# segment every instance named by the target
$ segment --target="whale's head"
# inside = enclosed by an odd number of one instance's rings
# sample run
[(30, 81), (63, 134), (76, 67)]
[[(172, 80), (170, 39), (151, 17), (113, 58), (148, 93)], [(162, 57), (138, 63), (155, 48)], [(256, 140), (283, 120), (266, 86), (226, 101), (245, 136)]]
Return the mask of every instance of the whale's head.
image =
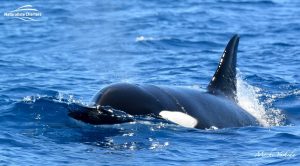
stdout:
[(132, 122), (133, 120), (132, 116), (129, 115), (122, 111), (113, 109), (110, 107), (96, 106), (92, 107), (80, 106), (78, 108), (74, 109), (75, 108), (69, 109), (68, 115), (74, 119), (87, 123), (95, 125), (106, 124), (114, 124), (119, 123)]

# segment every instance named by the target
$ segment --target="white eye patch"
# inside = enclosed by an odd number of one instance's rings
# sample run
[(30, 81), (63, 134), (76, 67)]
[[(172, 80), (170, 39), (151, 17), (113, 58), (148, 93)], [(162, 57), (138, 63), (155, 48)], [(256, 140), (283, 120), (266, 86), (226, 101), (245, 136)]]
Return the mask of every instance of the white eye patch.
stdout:
[(193, 128), (197, 125), (198, 121), (193, 117), (187, 114), (182, 112), (174, 111), (162, 110), (159, 114), (162, 118), (177, 124), (182, 126), (185, 127), (189, 128)]

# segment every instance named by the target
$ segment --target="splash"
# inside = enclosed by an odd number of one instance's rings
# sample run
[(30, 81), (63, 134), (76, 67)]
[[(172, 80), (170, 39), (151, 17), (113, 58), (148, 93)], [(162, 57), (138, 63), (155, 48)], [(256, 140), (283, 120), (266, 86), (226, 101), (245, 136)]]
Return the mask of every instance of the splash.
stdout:
[(42, 95), (38, 94), (34, 96), (26, 96), (21, 100), (24, 102), (28, 104), (31, 104), (36, 102), (37, 101), (42, 100), (46, 100), (60, 103), (73, 104), (71, 103), (86, 105), (88, 104), (84, 102), (75, 98), (73, 95), (65, 94), (61, 92), (56, 92), (58, 93), (54, 96)]
[(238, 73), (237, 76), (237, 92), (238, 104), (244, 109), (256, 118), (261, 125), (265, 127), (276, 126), (280, 126), (285, 124), (285, 115), (281, 113), (282, 112), (278, 109), (271, 108), (270, 105), (271, 103), (267, 101), (260, 101), (259, 98), (263, 95), (261, 89), (257, 87), (251, 85), (244, 81), (240, 73)]

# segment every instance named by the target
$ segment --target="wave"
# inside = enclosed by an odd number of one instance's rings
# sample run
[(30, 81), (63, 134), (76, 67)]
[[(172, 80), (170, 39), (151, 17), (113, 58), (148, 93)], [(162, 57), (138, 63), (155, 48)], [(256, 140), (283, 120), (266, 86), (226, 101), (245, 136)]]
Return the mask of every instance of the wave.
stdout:
[(137, 42), (146, 41), (150, 41), (155, 39), (153, 37), (149, 37), (139, 36), (137, 37), (136, 37), (135, 41)]
[(240, 71), (237, 76), (237, 94), (238, 104), (244, 109), (256, 118), (259, 122), (259, 123), (265, 127), (276, 126), (281, 126), (286, 124), (286, 117), (282, 112), (281, 110), (274, 108), (271, 107), (271, 102), (267, 100), (263, 101), (260, 101), (260, 97), (264, 95), (266, 95), (261, 93), (263, 91), (259, 88), (251, 85), (246, 82), (242, 77)]
[(274, 1), (270, 0), (260, 0), (256, 1), (252, 0), (253, 1), (245, 0), (240, 1), (242, 0), (220, 0), (217, 2), (225, 3), (240, 4), (255, 5), (273, 5), (278, 4)]

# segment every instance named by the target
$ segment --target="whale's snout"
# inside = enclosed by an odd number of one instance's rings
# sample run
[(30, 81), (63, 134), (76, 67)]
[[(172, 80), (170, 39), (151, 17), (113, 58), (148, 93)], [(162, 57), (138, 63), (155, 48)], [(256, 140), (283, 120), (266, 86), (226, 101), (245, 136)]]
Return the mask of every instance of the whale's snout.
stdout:
[(96, 107), (82, 107), (79, 109), (69, 109), (69, 111), (68, 115), (74, 119), (87, 123), (95, 125), (106, 124), (116, 124), (121, 123), (132, 122), (133, 121), (133, 117), (130, 115), (122, 111), (113, 109), (111, 107), (107, 107), (100, 106)]

